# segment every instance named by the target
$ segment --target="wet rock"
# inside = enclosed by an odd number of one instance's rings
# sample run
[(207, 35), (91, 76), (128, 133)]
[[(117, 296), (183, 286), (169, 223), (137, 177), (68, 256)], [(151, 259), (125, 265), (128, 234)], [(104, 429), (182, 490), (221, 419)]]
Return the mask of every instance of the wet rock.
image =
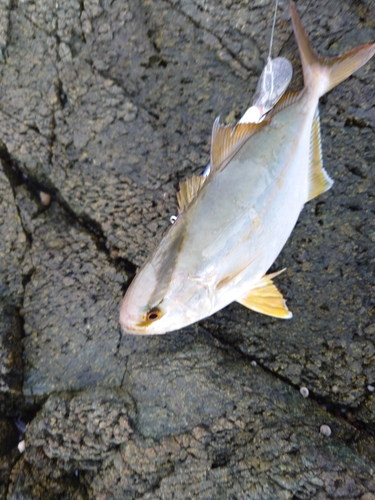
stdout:
[[(208, 5), (203, 8), (194, 2), (158, 2), (97, 4), (89, 1), (82, 12), (78, 1), (60, 5), (47, 1), (32, 7), (26, 3), (11, 12), (14, 43), (9, 52), (9, 65), (2, 75), (4, 117), (0, 128), (5, 146), (20, 168), (48, 186), (82, 219), (94, 222), (119, 256), (139, 265), (155, 245), (175, 210), (174, 194), (178, 181), (193, 171), (200, 172), (208, 161), (210, 130), (215, 114), (238, 116), (247, 108), (260, 69), (256, 64), (260, 53), (267, 54), (268, 35), (266, 29), (272, 16), (271, 8), (251, 10), (247, 2)], [(238, 346), (244, 352), (297, 385), (304, 385), (318, 395), (344, 405), (358, 406), (363, 400), (368, 382), (374, 379), (374, 346), (372, 337), (364, 332), (372, 322), (371, 281), (374, 249), (371, 230), (371, 146), (374, 134), (371, 120), (366, 114), (372, 100), (371, 62), (357, 77), (350, 79), (324, 99), (321, 107), (323, 148), (326, 168), (335, 180), (333, 189), (307, 205), (291, 238), (275, 266), (288, 268), (287, 277), (279, 281), (294, 313), (294, 320), (286, 323), (258, 316), (234, 305), (204, 323), (210, 332), (222, 340)], [(314, 43), (324, 54), (341, 51), (359, 43), (347, 26), (356, 26), (358, 16), (349, 4), (325, 5), (325, 15), (332, 28), (332, 34), (313, 17), (322, 7), (312, 5), (303, 16)], [(275, 53), (283, 46), (283, 54), (292, 59), (297, 70), (299, 62), (295, 45), (291, 38), (287, 7), (282, 5), (280, 15), (284, 22), (276, 32)], [(371, 29), (364, 24), (361, 36), (371, 39)], [(29, 61), (25, 68), (16, 66), (25, 58)], [(322, 384), (322, 371), (329, 382)], [(16, 80), (19, 90), (13, 95)]]
[[(227, 498), (359, 498), (369, 500), (375, 495), (373, 438), (374, 404), (368, 387), (375, 384), (375, 358), (373, 301), (374, 251), (372, 166), (374, 162), (373, 62), (323, 99), (320, 108), (325, 166), (335, 182), (332, 190), (309, 203), (274, 268), (289, 268), (278, 284), (295, 316), (288, 323), (254, 314), (235, 304), (199, 324), (165, 336), (148, 338), (121, 335), (118, 323), (118, 309), (130, 272), (143, 262), (176, 212), (175, 193), (179, 180), (203, 170), (209, 159), (210, 132), (215, 116), (235, 120), (246, 110), (267, 56), (272, 12), (269, 1), (127, 1), (22, 2), (11, 6), (7, 0), (0, 5), (0, 58), (7, 61), (0, 66), (0, 155), (19, 175), (16, 183), (0, 170), (0, 292), (5, 334), (1, 383), (6, 387), (4, 410), (47, 401), (26, 432), (26, 449), (20, 459), (17, 449), (1, 458), (4, 481), (0, 493), (9, 498)], [(333, 55), (373, 39), (374, 6), (368, 0), (357, 6), (346, 0), (341, 3), (312, 1), (302, 17), (315, 46), (324, 54)], [(295, 87), (300, 88), (301, 74), (286, 3), (281, 3), (273, 50), (291, 59), (296, 71)], [(18, 400), (22, 383), (20, 339), (24, 322), (24, 401)], [(41, 204), (40, 192), (52, 194), (50, 205)], [(298, 387), (307, 387), (309, 399), (302, 398)], [(320, 434), (321, 425), (330, 427), (331, 436)], [(316, 405), (323, 397), (325, 408)]]
[(116, 356), (121, 338), (118, 324), (117, 309), (122, 294), (121, 289), (123, 278), (108, 261), (104, 252), (99, 251), (92, 237), (78, 224), (66, 217), (57, 204), (53, 202), (48, 210), (39, 214), (33, 221), (33, 239), (30, 254), (35, 269), (32, 278), (26, 286), (23, 306), (24, 314), (24, 353), (26, 360), (24, 385), (23, 390), (25, 395), (42, 395), (64, 389), (76, 390), (99, 384), (109, 387), (119, 385), (125, 368)]
[(15, 427), (8, 419), (4, 418), (0, 418), (0, 456), (3, 456), (9, 453), (16, 445), (18, 441), (18, 434)]
[(14, 467), (11, 475), (8, 489), (7, 498), (14, 500), (21, 498), (29, 499), (40, 498), (51, 500), (58, 498), (64, 500), (85, 500), (88, 498), (84, 487), (80, 485), (74, 473), (69, 474), (58, 467), (56, 461), (47, 458), (40, 452), (35, 455), (36, 464), (32, 465), (26, 461), (24, 455), (20, 458)]
[(375, 396), (372, 392), (367, 398), (362, 405), (355, 413), (355, 417), (360, 421), (365, 423), (370, 432), (375, 435)]
[[(31, 464), (34, 469), (41, 457), (47, 456), (67, 474), (79, 470), (78, 479), (87, 489), (89, 498), (121, 498), (125, 495), (130, 498), (224, 498), (249, 496), (254, 499), (291, 498), (298, 496), (305, 498), (355, 498), (375, 491), (375, 485), (370, 465), (374, 463), (374, 440), (369, 438), (371, 453), (360, 454), (356, 444), (359, 433), (348, 424), (328, 415), (314, 401), (303, 399), (298, 392), (250, 363), (219, 348), (214, 349), (208, 345), (199, 345), (198, 352), (192, 347), (176, 355), (165, 355), (158, 369), (165, 378), (161, 381), (155, 367), (149, 371), (129, 370), (134, 376), (134, 383), (125, 382), (133, 397), (124, 390), (92, 390), (74, 395), (59, 394), (51, 396), (28, 430), (24, 468)], [(319, 431), (323, 425), (331, 427), (332, 435), (323, 436)], [(168, 412), (172, 426), (162, 425)], [(10, 490), (17, 491), (15, 475)], [(18, 474), (25, 474), (24, 469), (18, 468)], [(38, 480), (42, 483), (44, 470)], [(197, 354), (202, 362), (197, 363)], [(176, 378), (179, 385), (176, 391)]]
[(18, 434), (15, 428), (8, 419), (0, 416), (0, 498), (6, 498), (8, 484), (11, 471), (18, 457), (17, 446), (18, 438)]
[(3, 407), (8, 399), (6, 395), (10, 392), (16, 394), (20, 394), (22, 389), (23, 373), (22, 350), (22, 325), (18, 309), (0, 300), (0, 410), (5, 411)]
[(21, 305), (23, 294), (23, 288), (22, 284), (24, 259), (28, 248), (28, 243), (26, 235), (23, 229), (14, 198), (12, 187), (5, 172), (10, 169), (0, 159), (0, 230), (1, 234), (0, 245), (0, 274), (1, 278), (0, 289), (0, 295), (3, 299), (17, 306)]
[(20, 315), (24, 289), (23, 282), (25, 274), (29, 269), (27, 255), (28, 243), (26, 235), (21, 223), (10, 182), (5, 172), (10, 170), (0, 159), (0, 230), (1, 234), (0, 243), (0, 379), (0, 412), (7, 412), (13, 404), (8, 400), (9, 393), (21, 395), (23, 374), (22, 351), (22, 321)]
[(133, 400), (125, 391), (96, 389), (73, 395), (64, 394), (51, 396), (47, 401), (42, 410), (30, 426), (27, 435), (27, 443), (34, 447), (41, 447), (46, 455), (50, 458), (57, 458), (64, 461), (64, 467), (68, 470), (73, 470), (79, 464), (80, 468), (95, 470), (100, 462), (121, 444), (132, 439), (133, 423), (136, 418)]
[(135, 418), (133, 401), (129, 395), (120, 391), (97, 389), (74, 395), (63, 394), (50, 397), (42, 410), (27, 430), (25, 454), (13, 470), (9, 490), (9, 498), (14, 499), (22, 495), (26, 497), (34, 495), (38, 498), (49, 498), (78, 499), (88, 498), (85, 486), (80, 483), (81, 471), (97, 470), (104, 459), (117, 449), (119, 444), (131, 440), (133, 431), (131, 423)]

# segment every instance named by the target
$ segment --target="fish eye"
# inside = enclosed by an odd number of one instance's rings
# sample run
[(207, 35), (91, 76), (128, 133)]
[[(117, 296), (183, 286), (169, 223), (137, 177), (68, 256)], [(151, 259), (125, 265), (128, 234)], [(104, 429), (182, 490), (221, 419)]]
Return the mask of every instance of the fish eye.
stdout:
[(162, 316), (162, 312), (158, 308), (154, 308), (150, 310), (149, 310), (146, 315), (146, 320), (149, 321), (154, 321), (158, 319)]

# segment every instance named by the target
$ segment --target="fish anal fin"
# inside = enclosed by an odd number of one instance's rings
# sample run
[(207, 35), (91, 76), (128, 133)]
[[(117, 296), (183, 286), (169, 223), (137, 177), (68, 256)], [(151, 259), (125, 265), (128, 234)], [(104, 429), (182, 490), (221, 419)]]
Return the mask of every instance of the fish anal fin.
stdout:
[(180, 183), (180, 189), (177, 194), (178, 212), (180, 214), (185, 211), (187, 207), (191, 202), (197, 195), (202, 187), (207, 177), (194, 175), (193, 176)]
[(258, 124), (252, 123), (239, 123), (236, 125), (227, 125), (221, 124), (219, 118), (217, 118), (214, 123), (212, 132), (211, 147), (211, 172), (222, 170), (236, 154), (249, 138), (253, 135), (268, 122), (267, 119)]
[(283, 319), (288, 319), (292, 317), (292, 313), (287, 309), (286, 302), (282, 295), (273, 283), (272, 279), (284, 271), (285, 269), (281, 270), (281, 271), (264, 276), (251, 290), (247, 296), (237, 301), (244, 306), (254, 311), (270, 316)]
[(323, 167), (323, 160), (321, 143), (320, 126), (319, 113), (317, 109), (314, 119), (311, 132), (310, 147), (310, 162), (309, 169), (308, 192), (308, 196), (306, 202), (310, 200), (330, 189), (333, 184), (333, 181)]

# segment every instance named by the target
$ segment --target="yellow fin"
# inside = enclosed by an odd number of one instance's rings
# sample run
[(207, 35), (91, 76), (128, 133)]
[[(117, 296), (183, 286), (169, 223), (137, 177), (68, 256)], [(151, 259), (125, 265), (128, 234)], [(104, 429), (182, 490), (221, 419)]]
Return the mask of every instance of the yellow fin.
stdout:
[(184, 181), (180, 183), (180, 189), (177, 195), (178, 209), (178, 213), (181, 214), (195, 197), (200, 190), (204, 183), (207, 177), (194, 175), (190, 178), (188, 178)]
[(361, 45), (346, 53), (337, 57), (329, 58), (320, 57), (315, 51), (312, 46), (308, 36), (304, 29), (297, 11), (293, 2), (290, 2), (290, 8), (293, 27), (299, 50), (302, 63), (303, 72), (305, 87), (312, 85), (319, 85), (319, 95), (321, 96), (343, 81), (367, 62), (375, 53), (375, 43)]
[(213, 126), (211, 144), (211, 166), (212, 172), (222, 170), (236, 154), (248, 139), (267, 123), (269, 122), (265, 120), (258, 124), (250, 123), (239, 123), (234, 126), (232, 124), (228, 125), (221, 124), (219, 118), (216, 118)]
[(267, 116), (270, 118), (289, 106), (290, 105), (296, 102), (300, 99), (304, 92), (304, 90), (300, 91), (289, 91), (284, 93), (277, 103), (272, 109)]
[(271, 280), (286, 269), (282, 270), (265, 276), (256, 284), (245, 298), (236, 301), (244, 306), (254, 311), (267, 315), (283, 319), (288, 319), (292, 317), (292, 313), (288, 309), (286, 305), (286, 301)]
[(321, 144), (320, 126), (319, 113), (317, 109), (314, 119), (311, 132), (310, 149), (309, 181), (309, 189), (307, 201), (330, 189), (333, 184), (333, 181), (323, 167), (322, 151)]

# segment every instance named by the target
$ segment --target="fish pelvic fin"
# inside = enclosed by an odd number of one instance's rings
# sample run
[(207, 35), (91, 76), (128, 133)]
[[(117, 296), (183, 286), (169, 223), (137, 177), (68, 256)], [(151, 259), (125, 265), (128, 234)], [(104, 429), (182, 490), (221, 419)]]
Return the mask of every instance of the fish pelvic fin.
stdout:
[(178, 212), (179, 214), (183, 213), (191, 202), (197, 195), (201, 189), (207, 177), (194, 175), (193, 176), (180, 183), (180, 189), (177, 194)]
[(319, 112), (317, 108), (312, 127), (310, 143), (310, 156), (309, 175), (308, 196), (306, 201), (309, 201), (317, 196), (330, 189), (333, 185), (333, 181), (323, 167), (323, 159), (321, 143)]
[(266, 119), (258, 124), (252, 123), (239, 123), (236, 125), (231, 124), (227, 125), (221, 124), (218, 116), (215, 121), (212, 129), (211, 150), (211, 173), (222, 170), (238, 152), (251, 136), (261, 129), (264, 125), (270, 122)]
[(295, 7), (294, 2), (290, 2), (290, 9), (294, 32), (297, 42), (302, 63), (303, 72), (305, 87), (317, 86), (319, 98), (346, 79), (366, 63), (375, 53), (375, 43), (361, 45), (342, 55), (331, 58), (324, 58), (319, 56), (314, 50)]
[(288, 319), (292, 317), (292, 313), (287, 309), (286, 302), (282, 295), (271, 280), (286, 270), (284, 269), (280, 271), (266, 275), (253, 287), (248, 295), (242, 299), (236, 301), (240, 303), (240, 304), (254, 311), (270, 316), (283, 319)]

